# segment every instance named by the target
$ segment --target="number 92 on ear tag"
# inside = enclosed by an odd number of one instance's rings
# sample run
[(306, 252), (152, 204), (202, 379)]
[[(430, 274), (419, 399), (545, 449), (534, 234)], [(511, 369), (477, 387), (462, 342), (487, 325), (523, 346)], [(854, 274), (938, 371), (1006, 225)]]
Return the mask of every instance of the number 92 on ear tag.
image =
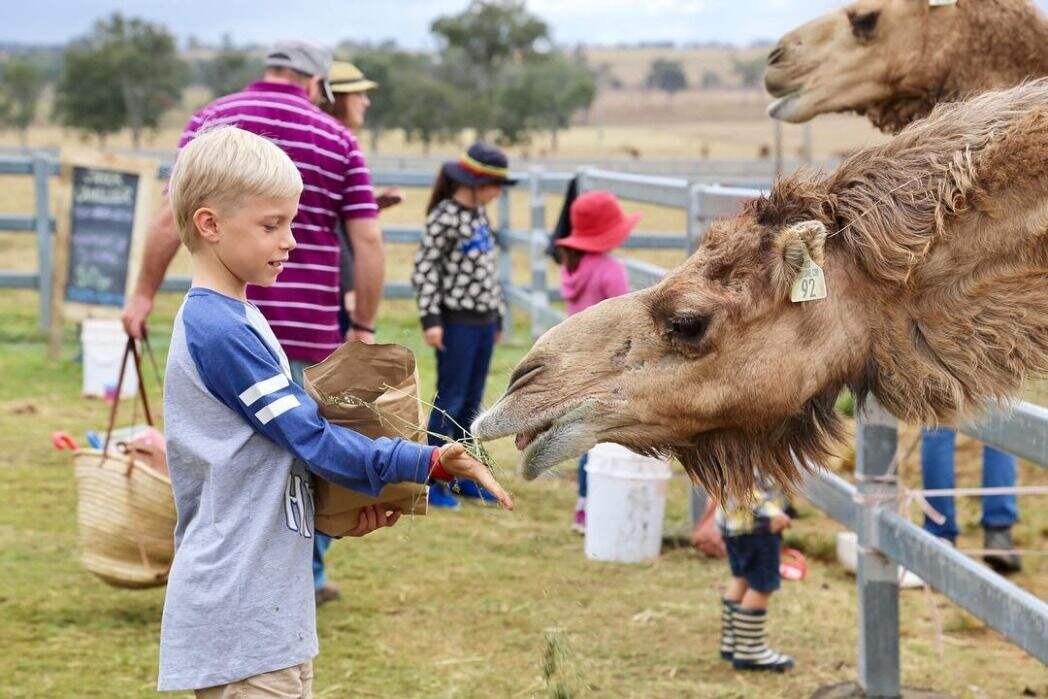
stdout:
[(822, 299), (827, 297), (827, 289), (823, 269), (811, 259), (805, 250), (805, 258), (800, 270), (793, 284), (790, 297), (792, 302), (804, 302)]

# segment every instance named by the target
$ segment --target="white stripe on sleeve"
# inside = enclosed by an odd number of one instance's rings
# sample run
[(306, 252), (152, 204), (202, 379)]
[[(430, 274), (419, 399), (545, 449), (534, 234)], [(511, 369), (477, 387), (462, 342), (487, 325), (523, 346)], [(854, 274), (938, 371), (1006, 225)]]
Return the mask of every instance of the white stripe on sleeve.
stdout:
[(258, 382), (239, 394), (239, 399), (247, 406), (251, 405), (261, 398), (274, 392), (283, 389), (289, 385), (289, 381), (286, 375), (281, 373), (269, 378)]
[(290, 410), (301, 405), (296, 396), (292, 394), (283, 397), (269, 404), (255, 413), (255, 417), (264, 425), (273, 419)]

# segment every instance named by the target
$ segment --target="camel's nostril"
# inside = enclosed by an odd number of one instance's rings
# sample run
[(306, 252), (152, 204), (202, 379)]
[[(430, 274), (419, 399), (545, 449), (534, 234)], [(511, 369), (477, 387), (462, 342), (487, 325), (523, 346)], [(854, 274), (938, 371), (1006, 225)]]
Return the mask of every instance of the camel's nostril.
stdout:
[(520, 366), (511, 374), (509, 385), (506, 390), (506, 396), (517, 390), (537, 375), (542, 370), (544, 365), (540, 363), (533, 363)]
[(781, 61), (785, 54), (785, 48), (781, 46), (777, 46), (776, 48), (772, 50), (768, 57), (768, 65), (774, 65)]

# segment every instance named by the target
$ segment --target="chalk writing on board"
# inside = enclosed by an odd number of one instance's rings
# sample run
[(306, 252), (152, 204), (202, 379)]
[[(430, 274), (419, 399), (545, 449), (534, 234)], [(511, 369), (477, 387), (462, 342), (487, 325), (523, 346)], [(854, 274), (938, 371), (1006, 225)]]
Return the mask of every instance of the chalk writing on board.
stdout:
[(72, 182), (72, 206), (70, 226), (70, 245), (69, 268), (66, 296), (69, 301), (108, 306), (123, 306), (139, 175), (84, 167), (74, 167)]

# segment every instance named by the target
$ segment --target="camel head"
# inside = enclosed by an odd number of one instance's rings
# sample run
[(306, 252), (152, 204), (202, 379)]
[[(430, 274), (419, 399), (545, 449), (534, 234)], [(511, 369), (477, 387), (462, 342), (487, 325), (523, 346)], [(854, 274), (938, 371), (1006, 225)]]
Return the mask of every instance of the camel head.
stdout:
[(765, 78), (766, 89), (776, 100), (767, 108), (772, 117), (794, 123), (806, 122), (819, 114), (850, 111), (866, 115), (876, 127), (893, 134), (912, 121), (926, 116), (937, 102), (956, 99), (988, 89), (1012, 86), (1027, 78), (1048, 75), (1048, 28), (1037, 8), (1025, 0), (858, 0), (806, 23), (783, 36), (769, 55)]
[[(1048, 370), (1048, 138), (1048, 80), (943, 107), (883, 145), (858, 152), (828, 176), (799, 173), (777, 183), (768, 196), (751, 201), (738, 216), (713, 224), (696, 253), (654, 287), (606, 301), (571, 317), (542, 336), (512, 374), (506, 393), (472, 425), (475, 436), (484, 440), (514, 434), (528, 479), (606, 440), (640, 452), (674, 456), (712, 493), (746, 493), (757, 469), (789, 488), (808, 464), (817, 463), (830, 451), (841, 427), (833, 405), (842, 388), (849, 387), (860, 405), (871, 394), (899, 418), (916, 422), (950, 422), (984, 409), (987, 400), (1015, 394), (1028, 376)], [(826, 292), (822, 299), (807, 283), (815, 264), (823, 270)]]
[[(839, 389), (862, 355), (862, 312), (839, 290), (850, 283), (850, 271), (826, 250), (827, 225), (796, 210), (776, 209), (782, 199), (754, 201), (740, 217), (716, 223), (706, 234), (701, 250), (653, 288), (612, 299), (571, 317), (542, 336), (514, 372), (505, 395), (473, 427), (481, 439), (514, 433), (524, 454), (523, 473), (528, 478), (603, 441), (614, 441), (641, 453), (668, 453), (680, 458), (705, 485), (747, 483), (756, 464), (790, 482), (797, 474), (791, 450), (811, 458), (825, 457), (825, 436), (840, 429), (834, 407)], [(822, 300), (791, 302), (794, 283), (807, 258), (825, 267), (829, 295)]]

